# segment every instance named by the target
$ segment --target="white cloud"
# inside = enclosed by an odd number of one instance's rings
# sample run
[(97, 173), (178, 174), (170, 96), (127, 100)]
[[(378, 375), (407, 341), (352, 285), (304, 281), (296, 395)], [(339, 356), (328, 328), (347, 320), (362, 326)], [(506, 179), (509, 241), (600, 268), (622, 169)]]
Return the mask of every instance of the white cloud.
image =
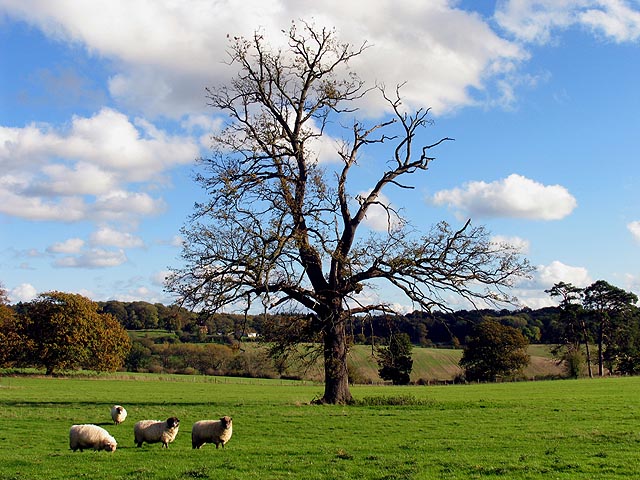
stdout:
[(32, 285), (27, 283), (23, 283), (12, 289), (8, 293), (9, 298), (10, 302), (14, 303), (21, 302), (28, 302), (34, 299), (38, 294), (37, 290)]
[(636, 41), (640, 36), (640, 13), (623, 0), (508, 0), (498, 4), (495, 18), (500, 26), (516, 37), (527, 42), (543, 44), (553, 40), (553, 32), (557, 30), (566, 29), (575, 25), (597, 32), (617, 42)]
[(583, 288), (593, 283), (593, 281), (586, 268), (567, 265), (561, 262), (556, 260), (547, 265), (537, 265), (532, 279), (520, 282), (512, 293), (518, 298), (520, 305), (535, 309), (558, 305), (558, 299), (552, 297), (545, 292), (559, 282), (569, 283), (579, 288)]
[[(396, 209), (388, 198), (384, 194), (380, 194), (377, 199), (377, 203), (371, 205), (368, 209), (363, 223), (372, 230), (380, 232), (386, 232), (390, 229), (394, 229), (400, 226), (403, 221), (398, 215)], [(364, 199), (369, 195), (369, 192), (361, 192), (358, 196)]]
[(92, 195), (101, 194), (107, 192), (115, 186), (116, 182), (116, 175), (112, 172), (107, 172), (97, 165), (93, 165), (85, 162), (80, 161), (72, 165), (65, 165), (57, 163), (51, 163), (42, 167), (41, 172), (46, 181), (36, 180), (33, 185), (29, 187), (28, 193), (42, 195)]
[(571, 213), (577, 204), (576, 199), (570, 194), (566, 188), (559, 185), (546, 186), (517, 174), (513, 174), (505, 179), (488, 183), (481, 181), (476, 181), (465, 184), (464, 188), (457, 188), (437, 192), (432, 199), (433, 203), (437, 205), (447, 205), (461, 211), (466, 215), (482, 217), (504, 217), (549, 220), (556, 220), (564, 218)]
[(535, 276), (538, 283), (545, 289), (551, 288), (556, 283), (561, 282), (570, 283), (577, 287), (583, 288), (589, 285), (593, 282), (586, 268), (570, 266), (556, 260), (548, 265), (541, 265), (536, 268)]
[[(198, 148), (192, 139), (170, 135), (156, 128), (146, 120), (138, 118), (132, 123), (126, 115), (109, 108), (104, 108), (91, 117), (73, 116), (69, 131), (56, 131), (51, 125), (34, 123), (22, 128), (0, 127), (0, 159), (6, 167), (3, 176), (16, 171), (25, 173), (25, 162), (30, 167), (45, 165), (50, 170), (41, 172), (44, 179), (59, 180), (60, 165), (67, 166), (67, 173), (84, 169), (77, 176), (88, 174), (93, 178), (98, 174), (111, 175), (129, 181), (147, 181), (166, 169), (177, 165), (191, 163), (198, 154)], [(107, 178), (100, 181), (111, 185), (115, 179)], [(63, 159), (64, 163), (54, 159)]]
[(126, 175), (128, 181), (145, 181), (151, 179), (160, 172), (175, 165), (192, 163), (199, 151), (192, 139), (174, 136), (158, 129), (146, 120), (138, 118), (131, 123), (126, 115), (111, 109), (105, 108), (91, 118), (73, 117), (71, 133), (62, 139), (59, 155), (73, 159), (82, 159), (97, 165)]
[(156, 272), (151, 278), (152, 283), (155, 285), (160, 286), (164, 286), (165, 282), (168, 277), (172, 275), (172, 272), (168, 270), (163, 270), (165, 271)]
[(118, 231), (108, 227), (103, 227), (92, 234), (90, 240), (93, 245), (108, 246), (122, 248), (132, 248), (143, 247), (144, 243), (142, 239), (131, 234), (132, 233)]
[(72, 238), (62, 242), (56, 243), (47, 248), (47, 252), (54, 253), (73, 254), (81, 252), (82, 248), (83, 248), (85, 243), (83, 239), (77, 238)]
[(200, 134), (199, 141), (200, 146), (206, 149), (210, 149), (212, 145), (211, 137), (222, 129), (223, 125), (223, 120), (219, 117), (213, 117), (209, 115), (199, 114), (187, 115), (186, 119), (181, 122), (181, 127), (192, 134), (196, 132)]
[(165, 305), (171, 305), (176, 299), (175, 297), (168, 295), (161, 291), (155, 291), (145, 287), (135, 287), (108, 297), (109, 299), (113, 299), (124, 302), (144, 301), (151, 303), (161, 303)]
[(625, 289), (634, 293), (640, 297), (640, 276), (631, 274), (625, 274), (624, 279), (625, 277), (625, 285), (626, 285)]
[(633, 237), (636, 241), (640, 242), (640, 221), (634, 221), (627, 224), (627, 228), (631, 233)]
[(108, 194), (98, 197), (95, 202), (94, 207), (97, 217), (106, 220), (125, 220), (132, 217), (148, 216), (160, 214), (166, 209), (166, 203), (161, 199), (154, 198), (145, 193), (138, 193), (119, 190), (110, 192)]
[(123, 114), (112, 109), (104, 108), (92, 117), (74, 117), (68, 130), (57, 130), (47, 124), (32, 124), (23, 128), (0, 127), (0, 163), (4, 166), (0, 176), (0, 213), (32, 220), (46, 220), (67, 221), (110, 219), (124, 216), (128, 218), (155, 214), (164, 210), (165, 206), (161, 199), (153, 199), (147, 194), (126, 191), (129, 184), (136, 182), (147, 184), (163, 180), (161, 175), (175, 166), (192, 163), (198, 155), (200, 149), (192, 138), (169, 135), (141, 118), (132, 122)]
[(516, 293), (519, 303), (520, 307), (525, 307), (535, 309), (557, 306), (559, 302), (543, 292), (537, 291), (534, 292), (530, 291), (518, 291), (514, 293)]
[(613, 39), (617, 42), (622, 42), (637, 41), (640, 36), (640, 12), (631, 8), (626, 2), (619, 0), (601, 0), (596, 8), (591, 8), (583, 12), (579, 16), (581, 23), (606, 36)]
[[(431, 106), (438, 113), (476, 102), (469, 89), (487, 90), (493, 80), (511, 73), (517, 64), (528, 56), (517, 44), (499, 37), (479, 15), (456, 8), (452, 0), (410, 0), (400, 3), (381, 0), (326, 1), (298, 0), (249, 0), (242, 2), (198, 0), (183, 2), (142, 0), (135, 2), (108, 0), (85, 2), (52, 2), (45, 0), (4, 0), (4, 11), (37, 27), (52, 39), (84, 46), (90, 53), (114, 60), (118, 70), (111, 76), (109, 87), (111, 95), (122, 103), (148, 115), (164, 114), (176, 117), (206, 109), (203, 87), (228, 81), (232, 71), (223, 63), (227, 58), (228, 34), (250, 36), (257, 27), (277, 46), (286, 41), (280, 31), (289, 27), (291, 20), (302, 18), (315, 22), (319, 26), (336, 27), (342, 39), (359, 46), (364, 39), (373, 47), (352, 63), (355, 70), (371, 85), (378, 81), (393, 89), (398, 82), (408, 81), (403, 93), (407, 101), (414, 106)], [(367, 110), (380, 114), (381, 101), (372, 97)], [(119, 34), (112, 34), (115, 23)]]
[(0, 178), (0, 212), (8, 215), (26, 219), (40, 221), (45, 220), (50, 221), (73, 222), (85, 219), (87, 218), (87, 207), (81, 198), (77, 197), (64, 198), (54, 201), (47, 198), (43, 198), (23, 196), (8, 190), (2, 188), (2, 182)]
[(54, 266), (62, 268), (87, 268), (91, 269), (98, 268), (105, 268), (118, 266), (126, 262), (127, 258), (123, 250), (112, 251), (98, 248), (94, 248), (76, 256), (66, 256), (55, 261)]
[(491, 243), (501, 244), (505, 244), (513, 248), (522, 254), (527, 254), (529, 251), (530, 245), (529, 241), (516, 236), (510, 237), (496, 235), (491, 238)]
[(528, 42), (545, 43), (551, 39), (552, 30), (556, 28), (566, 28), (576, 22), (575, 9), (586, 2), (579, 0), (508, 0), (499, 3), (495, 14), (495, 18), (500, 26), (516, 37)]

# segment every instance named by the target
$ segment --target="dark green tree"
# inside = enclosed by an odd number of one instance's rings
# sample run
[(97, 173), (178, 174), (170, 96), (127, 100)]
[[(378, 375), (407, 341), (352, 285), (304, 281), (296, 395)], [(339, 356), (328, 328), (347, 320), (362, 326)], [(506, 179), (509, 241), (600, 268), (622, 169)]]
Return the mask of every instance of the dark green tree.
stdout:
[[(340, 42), (334, 30), (318, 28), (303, 22), (284, 32), (286, 46), (273, 48), (260, 31), (250, 38), (230, 37), (229, 62), (238, 72), (228, 83), (207, 89), (209, 104), (228, 121), (213, 138), (213, 156), (201, 161), (202, 170), (196, 179), (208, 194), (184, 228), (183, 265), (168, 280), (168, 289), (178, 294), (187, 307), (209, 311), (258, 303), (271, 311), (310, 313), (304, 331), (316, 334), (324, 360), (325, 388), (320, 402), (335, 404), (351, 403), (347, 361), (350, 338), (347, 328), (353, 315), (393, 311), (391, 306), (381, 301), (365, 302), (367, 290), (383, 282), (395, 287), (422, 309), (446, 308), (443, 291), (474, 301), (514, 301), (507, 291), (515, 279), (528, 275), (530, 267), (513, 246), (491, 242), (489, 232), (468, 222), (458, 228), (441, 222), (428, 232), (420, 232), (383, 200), (383, 193), (395, 187), (409, 189), (431, 165), (433, 150), (448, 138), (420, 143), (424, 129), (430, 125), (429, 109), (410, 110), (402, 101), (399, 88), (386, 89), (366, 85), (349, 67), (367, 48)], [(360, 118), (356, 106), (363, 96), (378, 94), (387, 107), (388, 116), (371, 123)], [(386, 232), (366, 232), (365, 218), (379, 208), (388, 219)], [(339, 164), (321, 164), (318, 151), (322, 144), (334, 143)], [(369, 188), (355, 187), (349, 180), (357, 174), (364, 167), (372, 181)], [(342, 140), (336, 144), (328, 136), (328, 126), (345, 126)]]
[(600, 280), (587, 287), (584, 291), (584, 297), (583, 304), (585, 309), (591, 312), (595, 320), (597, 330), (598, 356), (598, 361), (599, 375), (604, 376), (605, 350), (606, 347), (614, 337), (614, 329), (616, 322), (624, 321), (628, 317), (634, 306), (637, 302), (638, 298), (635, 294), (616, 287), (603, 280)]
[(569, 283), (558, 282), (550, 289), (544, 291), (551, 296), (560, 298), (560, 313), (558, 320), (562, 342), (559, 346), (562, 350), (562, 357), (567, 363), (570, 376), (576, 377), (580, 374), (582, 354), (581, 346), (584, 347), (586, 358), (585, 362), (588, 370), (589, 378), (593, 377), (590, 348), (591, 336), (587, 322), (587, 316), (581, 304), (584, 290)]
[(636, 375), (640, 374), (640, 309), (636, 307), (626, 309), (622, 315), (617, 315), (613, 317), (611, 332), (608, 339), (604, 353), (604, 363), (611, 372), (626, 375)]
[(529, 356), (527, 352), (528, 341), (519, 330), (513, 327), (503, 325), (494, 320), (484, 320), (476, 325), (464, 348), (463, 355), (459, 363), (464, 370), (466, 379), (472, 381), (495, 381), (497, 377), (513, 377), (524, 369), (529, 364)]
[(390, 337), (388, 346), (381, 346), (376, 348), (378, 366), (379, 366), (379, 374), (382, 379), (390, 381), (395, 385), (407, 385), (410, 381), (410, 374), (413, 368), (412, 350), (413, 348), (409, 335), (403, 333), (399, 333)]
[(110, 300), (108, 301), (99, 303), (102, 313), (108, 313), (114, 316), (119, 322), (123, 326), (128, 329), (136, 329), (129, 325), (128, 313), (124, 303), (120, 301), (114, 300)]
[(157, 307), (153, 304), (141, 301), (135, 301), (137, 302), (132, 302), (127, 305), (127, 310), (130, 318), (136, 319), (136, 323), (142, 326), (143, 329), (153, 329), (158, 328), (158, 322), (159, 320)]

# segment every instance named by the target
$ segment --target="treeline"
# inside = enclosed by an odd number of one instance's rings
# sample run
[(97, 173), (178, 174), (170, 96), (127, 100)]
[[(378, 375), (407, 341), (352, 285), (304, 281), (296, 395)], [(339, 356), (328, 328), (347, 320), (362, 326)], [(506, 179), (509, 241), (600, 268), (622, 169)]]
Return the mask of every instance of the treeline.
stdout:
[[(532, 343), (558, 344), (562, 342), (564, 331), (560, 319), (561, 307), (548, 307), (543, 309), (499, 310), (490, 309), (476, 310), (462, 310), (450, 313), (436, 312), (430, 313), (418, 311), (399, 316), (387, 315), (353, 318), (350, 323), (349, 330), (354, 342), (360, 344), (371, 344), (397, 333), (407, 333), (413, 344), (419, 346), (456, 347), (463, 346), (474, 325), (486, 318), (495, 319), (505, 325), (517, 328)], [(288, 315), (250, 315), (219, 313), (213, 314), (197, 313), (175, 305), (167, 306), (163, 304), (140, 301), (130, 302), (112, 300), (98, 303), (100, 313), (109, 313), (128, 331), (148, 330), (164, 330), (173, 334), (162, 337), (162, 343), (221, 343), (230, 345), (237, 341), (263, 338), (268, 332), (269, 326), (287, 319)], [(30, 304), (19, 303), (7, 306), (19, 314), (25, 312)]]
[[(505, 325), (517, 328), (532, 343), (556, 344), (562, 341), (563, 329), (559, 321), (560, 307), (548, 307), (543, 309), (499, 310), (490, 309), (478, 310), (462, 310), (450, 313), (435, 312), (431, 313), (416, 311), (405, 315), (391, 316), (354, 317), (348, 326), (354, 343), (367, 344), (388, 338), (391, 334), (406, 333), (415, 346), (459, 347), (464, 344), (474, 325), (487, 318), (495, 319)], [(147, 330), (162, 329), (176, 334), (163, 337), (162, 342), (201, 343), (221, 343), (232, 344), (236, 341), (264, 338), (268, 334), (269, 326), (286, 320), (288, 315), (248, 315), (219, 313), (215, 314), (196, 313), (180, 307), (140, 301), (126, 302), (114, 301), (98, 302), (102, 312), (112, 314), (126, 330)]]
[[(0, 366), (42, 366), (49, 372), (70, 368), (188, 373), (274, 377), (288, 375), (289, 353), (298, 351), (300, 345), (321, 345), (321, 339), (308, 334), (313, 331), (314, 315), (247, 315), (193, 312), (175, 305), (167, 306), (159, 303), (110, 301), (94, 302), (78, 295), (49, 292), (28, 303), (9, 304), (4, 289), (0, 289)], [(411, 344), (427, 347), (467, 348), (476, 326), (488, 320), (515, 329), (530, 343), (552, 344), (559, 359), (565, 360), (571, 376), (584, 374), (595, 375), (591, 366), (597, 366), (597, 374), (640, 374), (640, 310), (637, 306), (637, 296), (599, 280), (584, 290), (561, 282), (546, 292), (559, 300), (559, 307), (512, 310), (462, 310), (450, 313), (417, 311), (404, 315), (357, 316), (350, 319), (347, 326), (352, 343), (387, 347), (395, 336), (406, 335)], [(267, 348), (243, 348), (243, 342), (264, 340)]]

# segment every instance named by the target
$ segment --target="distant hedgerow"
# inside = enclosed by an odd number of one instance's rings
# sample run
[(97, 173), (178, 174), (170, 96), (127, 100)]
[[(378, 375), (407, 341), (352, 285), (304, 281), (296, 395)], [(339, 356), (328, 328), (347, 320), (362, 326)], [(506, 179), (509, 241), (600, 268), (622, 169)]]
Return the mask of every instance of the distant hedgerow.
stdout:
[(357, 399), (354, 401), (354, 405), (361, 406), (430, 406), (436, 403), (434, 400), (428, 399), (419, 399), (412, 395), (408, 395), (386, 396), (383, 395), (379, 396), (373, 396), (365, 397), (361, 399)]

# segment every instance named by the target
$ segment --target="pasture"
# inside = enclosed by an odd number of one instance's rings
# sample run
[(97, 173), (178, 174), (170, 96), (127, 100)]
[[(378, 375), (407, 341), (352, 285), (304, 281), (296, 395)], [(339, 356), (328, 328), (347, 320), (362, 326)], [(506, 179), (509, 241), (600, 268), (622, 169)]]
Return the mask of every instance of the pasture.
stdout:
[[(346, 406), (319, 406), (308, 403), (321, 394), (322, 386), (310, 383), (186, 376), (118, 374), (83, 378), (0, 377), (0, 405), (3, 413), (0, 429), (0, 478), (5, 479), (221, 479), (467, 479), (471, 478), (532, 479), (610, 479), (637, 478), (640, 464), (640, 378), (619, 378), (469, 385), (393, 387), (387, 386), (352, 386), (355, 399), (370, 405)], [(163, 419), (175, 415), (181, 419), (180, 433), (167, 451), (156, 444), (135, 448), (133, 440), (133, 424), (142, 418)], [(95, 423), (107, 429), (118, 441), (117, 452), (71, 452), (68, 443), (68, 429), (73, 423)], [(191, 450), (190, 429), (195, 420), (233, 416), (234, 435), (224, 450), (208, 444), (200, 450)], [(116, 402), (126, 407), (130, 416), (119, 426), (112, 425), (108, 410)]]

